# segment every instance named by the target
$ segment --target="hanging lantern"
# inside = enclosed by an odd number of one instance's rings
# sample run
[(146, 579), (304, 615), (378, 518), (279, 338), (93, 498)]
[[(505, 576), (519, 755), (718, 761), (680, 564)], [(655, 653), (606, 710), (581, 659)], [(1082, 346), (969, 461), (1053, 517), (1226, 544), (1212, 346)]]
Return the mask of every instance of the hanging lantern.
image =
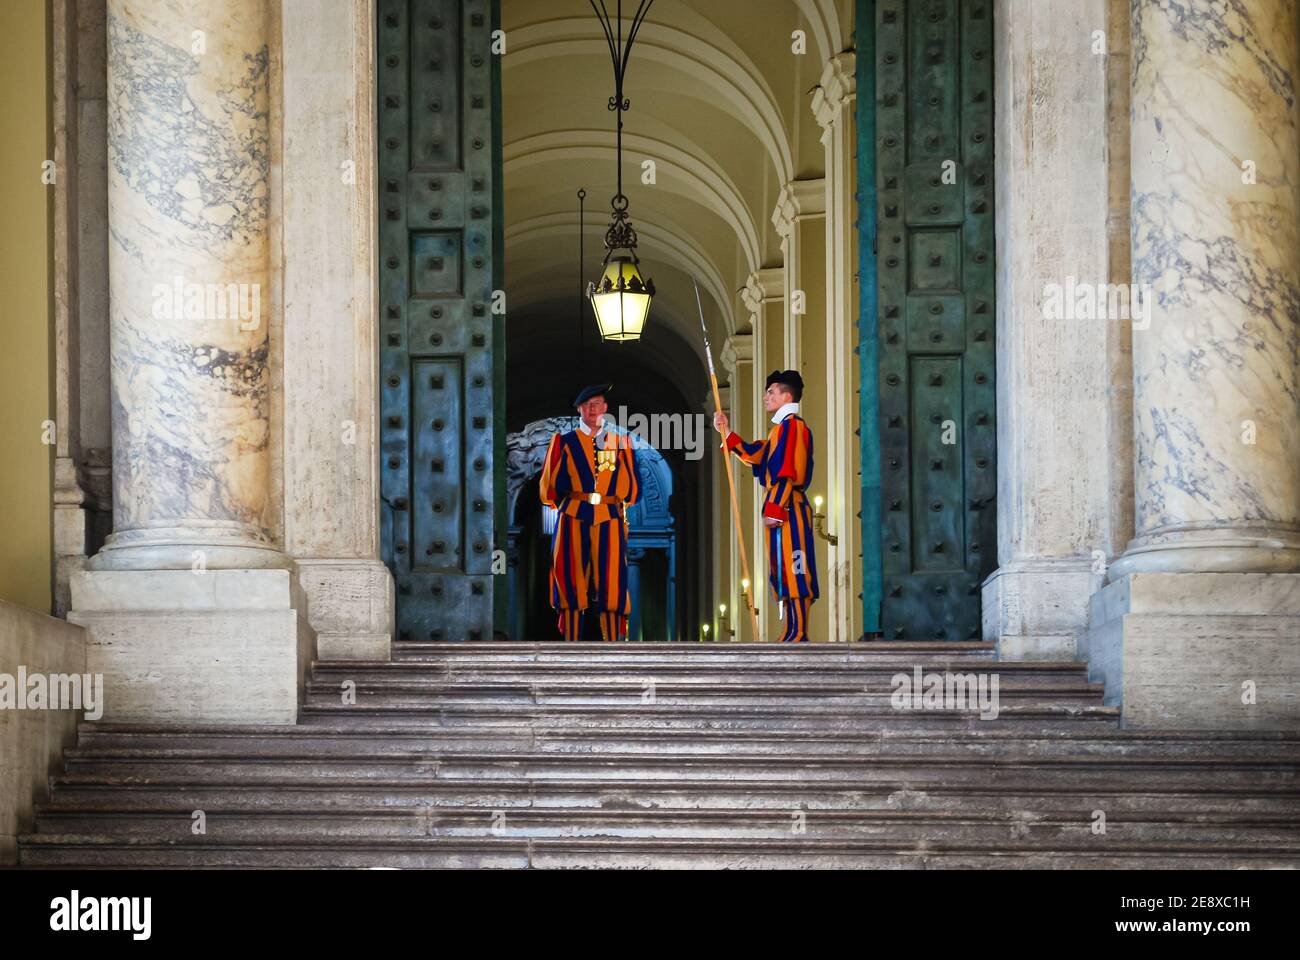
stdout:
[(591, 286), (589, 294), (602, 337), (612, 341), (634, 340), (641, 336), (654, 292), (653, 281), (643, 281), (635, 256), (622, 255), (608, 259), (604, 272), (599, 282)]
[(637, 235), (628, 217), (628, 199), (622, 190), (622, 116), (631, 104), (623, 95), (623, 83), (627, 64), (636, 34), (653, 0), (641, 0), (631, 22), (625, 45), (623, 41), (620, 0), (616, 25), (612, 22), (603, 0), (598, 9), (594, 0), (590, 1), (601, 22), (610, 48), (615, 77), (615, 94), (608, 101), (609, 109), (617, 112), (616, 142), (617, 192), (611, 200), (611, 222), (605, 236), (606, 251), (601, 279), (588, 285), (587, 291), (602, 336), (606, 341), (638, 340), (642, 334), (655, 290), (652, 279), (642, 278), (636, 253)]

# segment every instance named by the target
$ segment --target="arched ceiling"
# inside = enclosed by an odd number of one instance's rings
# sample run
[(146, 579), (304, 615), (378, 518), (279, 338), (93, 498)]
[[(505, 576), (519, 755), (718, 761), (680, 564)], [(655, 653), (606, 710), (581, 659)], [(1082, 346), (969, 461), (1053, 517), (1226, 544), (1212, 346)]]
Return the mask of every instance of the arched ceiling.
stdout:
[[(652, 334), (607, 356), (627, 362), (643, 344), (647, 363), (674, 363), (661, 378), (694, 403), (708, 390), (692, 278), (698, 279), (715, 356), (730, 332), (748, 327), (738, 293), (753, 270), (781, 264), (781, 250), (770, 216), (781, 188), (788, 180), (822, 176), (823, 149), (809, 103), (826, 59), (851, 45), (853, 0), (656, 0), (633, 48), (624, 92), (631, 105), (625, 116), (623, 177), (644, 274), (654, 279), (658, 291), (649, 322), (671, 332), (672, 351), (651, 350)], [(584, 279), (598, 276), (611, 195), (615, 192), (615, 114), (606, 108), (613, 91), (612, 63), (601, 27), (587, 0), (501, 0), (508, 52), (502, 61), (508, 318), (512, 357), (528, 342), (533, 350), (554, 351), (545, 337), (572, 337), (578, 283), (578, 188), (586, 188)], [(807, 54), (793, 54), (791, 35), (797, 29), (807, 34)], [(654, 161), (654, 183), (642, 182), (643, 162)], [(637, 6), (626, 0), (625, 17)], [(592, 342), (596, 327), (588, 312)]]

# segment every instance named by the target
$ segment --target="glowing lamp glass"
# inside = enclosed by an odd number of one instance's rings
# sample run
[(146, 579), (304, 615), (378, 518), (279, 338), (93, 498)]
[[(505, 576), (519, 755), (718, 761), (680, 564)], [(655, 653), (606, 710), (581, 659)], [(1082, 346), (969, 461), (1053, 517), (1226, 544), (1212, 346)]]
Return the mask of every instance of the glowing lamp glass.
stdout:
[(636, 264), (629, 257), (616, 257), (608, 263), (599, 283), (590, 288), (590, 298), (602, 337), (607, 340), (615, 341), (636, 340), (641, 336), (654, 292), (653, 285), (644, 281)]

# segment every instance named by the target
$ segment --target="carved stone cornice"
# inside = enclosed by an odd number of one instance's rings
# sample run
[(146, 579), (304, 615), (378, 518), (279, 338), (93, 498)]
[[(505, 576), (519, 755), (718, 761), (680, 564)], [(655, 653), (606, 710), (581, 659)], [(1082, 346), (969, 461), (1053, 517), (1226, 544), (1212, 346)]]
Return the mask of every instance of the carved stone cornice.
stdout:
[(729, 374), (729, 378), (735, 375), (738, 363), (751, 363), (753, 354), (752, 335), (748, 334), (732, 334), (724, 344), (719, 354), (719, 361)]
[(802, 217), (822, 215), (825, 211), (825, 178), (790, 181), (781, 190), (771, 218), (779, 236), (783, 239), (788, 239), (796, 222)]
[(745, 287), (741, 291), (742, 302), (751, 316), (756, 316), (760, 313), (763, 303), (781, 300), (784, 296), (784, 276), (781, 268), (765, 268), (747, 275)]
[(818, 124), (826, 131), (843, 117), (847, 108), (856, 97), (856, 67), (855, 54), (851, 50), (838, 55), (827, 62), (818, 85), (813, 94), (811, 106)]

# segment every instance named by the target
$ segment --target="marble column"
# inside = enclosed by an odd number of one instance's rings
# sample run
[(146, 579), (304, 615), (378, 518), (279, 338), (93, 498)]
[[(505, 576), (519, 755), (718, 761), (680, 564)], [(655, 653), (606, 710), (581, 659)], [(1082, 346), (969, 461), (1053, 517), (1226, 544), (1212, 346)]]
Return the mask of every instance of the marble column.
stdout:
[(269, 340), (271, 180), (271, 0), (109, 0), (107, 26), (110, 325), (114, 532), (102, 550), (72, 579), (70, 620), (88, 628), (88, 670), (106, 676), (105, 718), (126, 721), (293, 723), (315, 641), (292, 563), (273, 541)]
[(270, 390), (267, 308), (270, 299), (268, 227), (270, 203), (268, 0), (151, 0), (109, 0), (108, 15), (109, 260), (113, 450), (114, 534), (89, 567), (98, 570), (284, 567), (289, 563), (268, 537)]
[(826, 529), (838, 538), (836, 545), (827, 545), (827, 566), (822, 578), (823, 600), (828, 610), (829, 641), (856, 641), (862, 634), (861, 571), (858, 558), (861, 551), (861, 531), (854, 507), (854, 490), (860, 490), (859, 453), (855, 426), (858, 419), (854, 346), (857, 317), (855, 270), (852, 257), (855, 212), (853, 119), (856, 96), (856, 56), (848, 51), (828, 60), (812, 99), (812, 110), (822, 131), (821, 140), (825, 150), (826, 318), (826, 379), (825, 386), (827, 434), (821, 441), (818, 468), (826, 494)]
[(1300, 247), (1300, 116), (1296, 85), (1300, 72), (1300, 4), (1295, 0), (1239, 5), (1207, 0), (1132, 0), (1132, 279), (1151, 290), (1150, 324), (1133, 332), (1136, 536), (1108, 572), (1111, 582), (1093, 598), (1087, 640), (1091, 675), (1105, 682), (1107, 702), (1120, 703), (1125, 726), (1271, 729), (1300, 727), (1300, 456), (1300, 295), (1295, 266)]
[(1300, 280), (1296, 268), (1300, 245), (1300, 138), (1296, 98), (1300, 71), (1296, 0), (1224, 8), (1223, 3), (1195, 0), (1174, 5), (1135, 0), (1132, 102), (1133, 278), (1153, 291), (1151, 329), (1133, 332), (1137, 466), (1136, 489), (1137, 535), (1110, 571), (1111, 580), (1139, 571), (1300, 572)]

